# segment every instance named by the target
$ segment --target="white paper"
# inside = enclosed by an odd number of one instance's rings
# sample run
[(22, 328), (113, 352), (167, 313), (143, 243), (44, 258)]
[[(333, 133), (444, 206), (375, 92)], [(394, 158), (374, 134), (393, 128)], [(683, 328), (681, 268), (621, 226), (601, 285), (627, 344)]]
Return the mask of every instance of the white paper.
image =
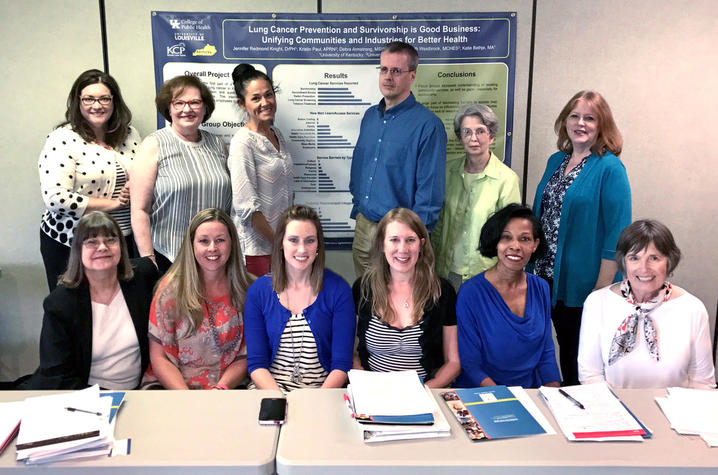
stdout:
[(705, 390), (682, 388), (668, 388), (669, 397), (667, 398), (671, 405), (673, 417), (669, 419), (671, 423), (681, 427), (693, 433), (718, 433), (718, 391), (712, 390)]
[(718, 447), (718, 434), (712, 433), (703, 433), (699, 436), (706, 442), (709, 447)]
[(432, 411), (434, 418), (434, 423), (431, 425), (417, 425), (413, 426), (405, 425), (392, 425), (382, 424), (370, 425), (354, 422), (358, 429), (364, 443), (371, 443), (398, 440), (406, 440), (424, 438), (434, 438), (449, 437), (451, 432), (449, 424), (438, 405), (429, 388), (424, 388), (433, 406)]
[(656, 397), (655, 399), (664, 414), (669, 421), (673, 429), (680, 434), (694, 435), (698, 434), (711, 447), (718, 447), (718, 391), (683, 388), (668, 388), (668, 397)]
[(435, 405), (431, 396), (426, 393), (416, 371), (382, 372), (366, 371), (351, 369), (348, 374), (352, 388), (354, 408), (357, 414), (392, 416), (399, 416), (429, 413), (433, 411)]
[(129, 455), (131, 448), (131, 439), (122, 439), (114, 441), (112, 450), (110, 454), (111, 457), (122, 455)]
[(566, 387), (561, 388), (583, 405), (585, 409), (581, 409), (560, 393), (558, 388), (542, 387), (538, 391), (547, 403), (564, 435), (571, 441), (595, 440), (600, 441), (611, 440), (641, 441), (644, 439), (639, 435), (616, 436), (578, 437), (574, 434), (643, 430), (640, 425), (615, 396), (604, 382), (584, 385)]
[[(71, 393), (28, 398), (24, 401), (22, 421), (17, 441), (17, 445), (87, 433), (98, 432), (98, 435), (25, 449), (17, 451), (17, 460), (25, 460), (29, 463), (38, 463), (57, 459), (60, 455), (78, 451), (77, 457), (87, 456), (90, 451), (106, 450), (108, 454), (113, 438), (113, 428), (108, 421), (112, 402), (111, 398), (101, 398), (97, 385), (84, 390)], [(68, 407), (83, 410), (81, 411), (68, 411)]]
[(517, 399), (542, 427), (547, 434), (555, 435), (556, 431), (526, 392), (521, 386), (512, 386), (508, 388), (514, 395)]

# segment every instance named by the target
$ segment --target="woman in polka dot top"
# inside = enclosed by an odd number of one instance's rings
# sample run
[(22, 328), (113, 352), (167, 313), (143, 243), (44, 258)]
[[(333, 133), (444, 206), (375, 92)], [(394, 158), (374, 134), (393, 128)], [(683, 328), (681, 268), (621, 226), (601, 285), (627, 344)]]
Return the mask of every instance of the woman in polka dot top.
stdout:
[(40, 237), (42, 255), (50, 291), (56, 287), (59, 274), (63, 273), (67, 264), (74, 228), (84, 213), (93, 210), (106, 211), (117, 220), (130, 249), (135, 249), (130, 225), (129, 204), (128, 169), (141, 139), (137, 131), (130, 125), (131, 113), (122, 98), (118, 84), (110, 75), (96, 69), (92, 69), (82, 73), (75, 81), (68, 96), (65, 121), (49, 134), (38, 161), (42, 197), (47, 208), (42, 217)]

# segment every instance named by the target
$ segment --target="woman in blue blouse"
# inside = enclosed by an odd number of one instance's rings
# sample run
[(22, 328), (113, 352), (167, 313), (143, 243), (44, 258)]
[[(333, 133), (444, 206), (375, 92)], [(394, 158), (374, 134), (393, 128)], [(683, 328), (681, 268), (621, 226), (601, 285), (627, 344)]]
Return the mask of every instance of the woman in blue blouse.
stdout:
[(248, 291), (244, 311), (248, 370), (254, 386), (260, 389), (280, 389), (286, 391), (304, 387), (342, 387), (346, 382), (348, 370), (352, 367), (355, 321), (353, 301), (350, 287), (342, 278), (324, 267), (325, 257), (323, 232), (318, 216), (312, 208), (300, 205), (288, 208), (280, 217), (273, 243), (271, 273), (257, 279)]
[(457, 303), (458, 347), (463, 371), (456, 383), (456, 387), (468, 387), (502, 385), (519, 385), (525, 387), (558, 386), (560, 377), (556, 363), (551, 325), (549, 288), (545, 280), (524, 271), (525, 266), (545, 252), (546, 246), (540, 223), (529, 208), (511, 203), (490, 217), (481, 230), (479, 250), (486, 257), (498, 257), (497, 265), (469, 280), (460, 288)]
[(619, 157), (623, 141), (608, 105), (602, 96), (594, 91), (580, 91), (566, 104), (556, 120), (554, 128), (558, 136), (557, 146), (559, 151), (550, 157), (543, 177), (537, 188), (534, 203), (534, 213), (540, 217), (548, 248), (547, 253), (535, 263), (534, 273), (546, 279), (551, 287), (552, 299), (552, 318), (560, 350), (560, 362), (564, 385), (578, 384), (577, 360), (582, 308), (585, 299), (592, 290), (604, 287), (615, 281), (617, 268), (614, 258), (618, 237), (622, 230), (631, 223), (631, 194), (625, 168)]

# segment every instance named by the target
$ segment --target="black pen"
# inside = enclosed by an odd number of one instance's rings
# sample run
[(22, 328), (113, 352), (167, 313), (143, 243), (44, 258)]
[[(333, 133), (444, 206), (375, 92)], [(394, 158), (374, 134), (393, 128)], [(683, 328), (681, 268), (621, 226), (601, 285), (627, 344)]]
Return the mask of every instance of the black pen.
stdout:
[(98, 416), (102, 416), (103, 414), (99, 412), (85, 410), (83, 409), (71, 407), (65, 407), (66, 410), (72, 412), (79, 412), (97, 415)]
[(578, 401), (567, 393), (562, 389), (559, 388), (559, 393), (565, 397), (578, 407), (583, 410), (585, 410), (585, 407)]

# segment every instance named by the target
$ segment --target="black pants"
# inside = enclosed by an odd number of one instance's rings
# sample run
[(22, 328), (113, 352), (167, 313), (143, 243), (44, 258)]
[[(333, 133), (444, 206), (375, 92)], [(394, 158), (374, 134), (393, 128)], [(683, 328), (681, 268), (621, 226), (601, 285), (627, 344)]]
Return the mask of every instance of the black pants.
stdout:
[(559, 356), (562, 379), (562, 385), (566, 386), (579, 384), (578, 377), (577, 359), (582, 312), (583, 307), (566, 307), (562, 301), (558, 301), (555, 307), (552, 308), (551, 317), (554, 326), (559, 347)]
[[(579, 384), (578, 377), (577, 361), (580, 330), (582, 313), (583, 307), (568, 307), (562, 301), (558, 301), (556, 306), (552, 306), (551, 313), (551, 317), (554, 328), (556, 332), (556, 337), (559, 349), (559, 362), (561, 373), (563, 386), (574, 385)], [(553, 297), (553, 279), (543, 278), (548, 282), (551, 295)]]
[(70, 247), (64, 245), (53, 239), (41, 230), (40, 233), (40, 248), (46, 273), (49, 290), (51, 293), (57, 285), (59, 276), (65, 272), (70, 252)]
[(171, 266), (172, 262), (167, 257), (160, 253), (155, 249), (154, 250), (155, 257), (160, 277), (164, 275)]
[[(59, 276), (65, 272), (70, 254), (70, 247), (64, 245), (53, 239), (41, 230), (40, 233), (40, 248), (50, 292), (57, 286)], [(129, 257), (134, 258), (138, 257), (137, 249), (132, 234), (124, 237), (127, 247)]]

